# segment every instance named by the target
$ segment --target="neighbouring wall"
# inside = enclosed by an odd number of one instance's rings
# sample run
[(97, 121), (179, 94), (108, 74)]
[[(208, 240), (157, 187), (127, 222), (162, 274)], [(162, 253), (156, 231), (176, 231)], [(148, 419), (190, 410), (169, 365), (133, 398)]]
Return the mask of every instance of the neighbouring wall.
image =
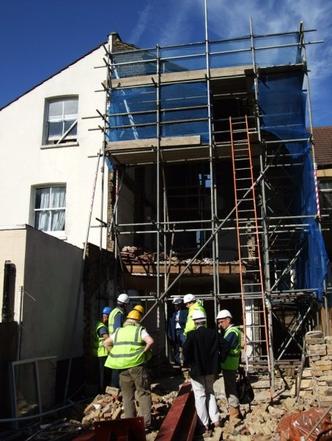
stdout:
[(82, 312), (82, 302), (79, 302), (79, 284), (81, 272), (82, 250), (32, 228), (27, 228), (25, 264), (23, 316), (23, 323), (21, 353), (21, 359), (56, 355), (59, 358), (82, 356), (83, 327)]

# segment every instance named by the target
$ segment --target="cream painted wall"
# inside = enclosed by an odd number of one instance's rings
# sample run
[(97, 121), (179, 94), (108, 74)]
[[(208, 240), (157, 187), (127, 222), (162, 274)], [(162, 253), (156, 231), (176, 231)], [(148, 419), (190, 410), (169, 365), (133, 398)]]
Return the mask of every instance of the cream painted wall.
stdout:
[[(101, 89), (101, 82), (106, 78), (106, 69), (94, 69), (95, 66), (102, 66), (103, 48), (97, 49), (35, 88), (0, 111), (0, 173), (1, 177), (0, 196), (0, 226), (13, 226), (21, 224), (33, 224), (34, 196), (32, 190), (34, 185), (52, 183), (65, 183), (67, 188), (66, 193), (66, 219), (65, 232), (60, 237), (69, 243), (82, 247), (85, 240), (97, 161), (96, 155), (102, 145), (103, 137), (100, 131), (87, 131), (97, 126), (99, 119), (82, 119), (82, 117), (97, 115), (96, 109), (104, 112), (105, 94), (94, 90)], [(65, 95), (79, 95), (78, 145), (43, 148), (42, 143), (43, 137), (45, 98)], [(95, 218), (101, 218), (101, 172), (98, 177), (92, 220), (92, 225), (99, 225)], [(90, 228), (89, 242), (100, 245), (100, 228)], [(104, 220), (106, 220), (106, 205), (107, 199), (105, 190), (103, 205), (104, 209)], [(107, 189), (107, 170), (105, 166), (105, 189)], [(105, 237), (103, 243), (104, 247), (106, 243)]]

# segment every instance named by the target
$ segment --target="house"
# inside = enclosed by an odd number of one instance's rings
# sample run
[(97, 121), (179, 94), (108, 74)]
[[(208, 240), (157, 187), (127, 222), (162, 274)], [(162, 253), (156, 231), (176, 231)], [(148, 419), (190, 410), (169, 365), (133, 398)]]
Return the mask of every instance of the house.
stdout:
[[(98, 116), (95, 109), (103, 109), (105, 102), (105, 95), (94, 91), (102, 88), (101, 84), (106, 78), (105, 69), (94, 69), (102, 64), (104, 49), (101, 45), (89, 53), (72, 63), (34, 87), (2, 108), (0, 112), (0, 168), (2, 179), (0, 198), (2, 206), (0, 217), (0, 228), (27, 224), (54, 236), (68, 243), (83, 248), (89, 231), (88, 241), (97, 245), (106, 246), (106, 230), (101, 228), (101, 224), (96, 218), (103, 220), (107, 209), (107, 193), (101, 189), (107, 183), (107, 166), (103, 175), (99, 171), (103, 164), (101, 160), (97, 171), (98, 153), (103, 149), (103, 137), (99, 130), (89, 131), (97, 126), (96, 120), (84, 118)], [(89, 214), (93, 198), (93, 210), (89, 229)], [(96, 174), (98, 178), (94, 191), (94, 181)]]

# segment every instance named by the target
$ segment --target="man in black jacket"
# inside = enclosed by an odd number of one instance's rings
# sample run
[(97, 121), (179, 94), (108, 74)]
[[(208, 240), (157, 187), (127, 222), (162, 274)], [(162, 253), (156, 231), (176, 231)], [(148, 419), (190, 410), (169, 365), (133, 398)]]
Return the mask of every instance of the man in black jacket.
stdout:
[(195, 405), (197, 414), (205, 430), (203, 437), (212, 436), (209, 427), (209, 418), (215, 428), (219, 425), (219, 413), (213, 388), (213, 384), (220, 369), (218, 346), (218, 336), (217, 331), (206, 328), (206, 317), (204, 312), (198, 310), (193, 313), (192, 318), (195, 324), (195, 330), (188, 333), (187, 338), (183, 347), (185, 364), (190, 367), (191, 383), (195, 398)]
[(182, 365), (183, 361), (182, 347), (185, 340), (184, 331), (187, 319), (187, 310), (181, 308), (182, 302), (182, 298), (175, 297), (172, 302), (174, 306), (175, 310), (172, 315), (169, 321), (168, 330), (168, 336), (172, 346), (174, 356), (174, 360), (177, 364)]

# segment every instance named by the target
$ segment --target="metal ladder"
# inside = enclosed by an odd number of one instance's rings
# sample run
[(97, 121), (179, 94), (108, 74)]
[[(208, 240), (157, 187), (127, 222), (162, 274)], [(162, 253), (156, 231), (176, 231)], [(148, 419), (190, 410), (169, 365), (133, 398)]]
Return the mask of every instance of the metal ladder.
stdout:
[(242, 119), (229, 117), (229, 122), (234, 188), (235, 209), (238, 256), (240, 267), (240, 284), (243, 320), (244, 340), (244, 353), (246, 370), (255, 365), (264, 365), (271, 373), (271, 364), (268, 326), (264, 287), (258, 222), (257, 215), (257, 207), (255, 191), (255, 184), (248, 118), (246, 116)]

